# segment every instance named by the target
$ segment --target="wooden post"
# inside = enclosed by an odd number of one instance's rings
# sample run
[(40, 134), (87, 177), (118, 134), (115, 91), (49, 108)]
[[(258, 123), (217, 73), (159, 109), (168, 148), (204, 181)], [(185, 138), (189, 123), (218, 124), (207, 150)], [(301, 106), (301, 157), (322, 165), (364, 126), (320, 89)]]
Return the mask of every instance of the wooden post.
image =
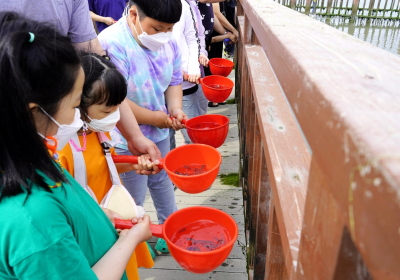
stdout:
[[(296, 9), (296, 0), (291, 0), (290, 4), (291, 3), (290, 5), (291, 9)], [(300, 0), (299, 3), (301, 3)]]
[(332, 0), (328, 0), (328, 1), (327, 7), (326, 14), (328, 17), (333, 13), (330, 12), (332, 5)]
[(351, 22), (354, 22), (357, 15), (358, 8), (359, 6), (359, 1), (361, 0), (353, 0), (352, 9), (351, 18)]
[[(373, 12), (375, 0), (370, 0), (370, 2), (368, 10), (368, 16), (372, 16), (373, 14)], [(378, 11), (380, 7), (379, 8), (380, 4), (380, 0), (379, 0), (378, 4), (376, 8), (376, 15), (378, 15)]]
[(306, 4), (305, 13), (307, 16), (310, 12), (310, 9), (312, 0), (306, 0)]

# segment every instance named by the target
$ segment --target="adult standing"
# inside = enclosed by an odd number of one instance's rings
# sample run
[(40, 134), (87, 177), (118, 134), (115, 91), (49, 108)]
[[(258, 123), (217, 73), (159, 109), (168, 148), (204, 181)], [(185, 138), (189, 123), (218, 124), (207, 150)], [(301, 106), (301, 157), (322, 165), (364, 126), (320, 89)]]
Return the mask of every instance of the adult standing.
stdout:
[(91, 50), (92, 52), (101, 53), (103, 52), (99, 42), (90, 17), (87, 0), (35, 0), (34, 4), (29, 0), (9, 0), (1, 2), (0, 11), (10, 11), (18, 13), (25, 17), (39, 22), (43, 22), (51, 24), (59, 32), (63, 35), (69, 37), (76, 48), (80, 50)]
[(121, 18), (128, 1), (126, 0), (88, 0), (89, 7), (90, 13), (92, 20), (96, 22), (97, 29), (99, 33), (109, 26), (113, 24)]
[[(36, 0), (32, 6), (32, 0), (8, 0), (6, 1), (1, 1), (0, 8), (0, 12), (5, 11), (17, 12), (27, 18), (52, 25), (61, 34), (69, 37), (77, 50), (82, 50), (106, 55), (99, 42), (90, 17), (89, 9), (87, 0)], [(140, 129), (135, 117), (129, 107), (126, 100), (120, 105), (121, 119), (117, 126), (127, 141), (127, 145), (129, 149), (133, 154), (138, 155), (148, 153), (153, 161), (161, 158), (161, 153), (155, 144), (144, 136)]]

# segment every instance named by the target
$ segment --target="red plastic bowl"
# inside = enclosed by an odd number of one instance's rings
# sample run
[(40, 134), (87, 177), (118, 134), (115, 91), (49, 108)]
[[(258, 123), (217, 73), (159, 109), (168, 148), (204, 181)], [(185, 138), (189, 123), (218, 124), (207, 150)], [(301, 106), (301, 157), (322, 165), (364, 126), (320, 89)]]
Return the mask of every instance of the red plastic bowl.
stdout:
[[(207, 273), (212, 271), (222, 264), (231, 252), (232, 248), (238, 237), (238, 228), (236, 223), (231, 216), (220, 210), (210, 207), (199, 206), (195, 207), (190, 207), (179, 210), (168, 217), (164, 224), (164, 237), (168, 245), (169, 251), (176, 261), (185, 269), (193, 273)], [(197, 252), (184, 250), (171, 242), (171, 238), (176, 231), (187, 224), (197, 220), (210, 220), (219, 224), (229, 232), (231, 239), (225, 246), (216, 250), (207, 252)]]
[[(151, 224), (150, 226), (153, 236), (163, 238), (167, 243), (169, 251), (175, 260), (185, 269), (190, 272), (199, 274), (211, 272), (223, 263), (230, 253), (238, 236), (238, 228), (236, 222), (231, 216), (224, 212), (215, 208), (200, 206), (193, 207), (189, 207), (176, 211), (168, 217), (163, 225), (157, 225)], [(192, 222), (201, 220), (208, 220), (217, 223), (227, 230), (230, 236), (230, 239), (225, 246), (212, 251), (205, 252), (189, 251), (182, 248), (174, 244), (171, 240), (176, 232)], [(115, 219), (115, 227), (118, 229), (130, 229), (133, 225), (131, 220), (123, 220)]]
[(200, 80), (204, 94), (207, 99), (212, 102), (218, 103), (223, 102), (228, 98), (231, 93), (234, 86), (234, 82), (229, 79), (225, 77), (221, 76), (212, 75), (201, 79)]
[[(188, 135), (193, 143), (198, 143), (213, 146), (211, 147), (217, 148), (221, 146), (224, 142), (226, 138), (229, 131), (229, 118), (225, 116), (221, 115), (202, 115), (191, 119), (186, 122), (186, 128)], [(218, 124), (214, 127), (210, 126), (210, 128), (204, 129), (204, 124), (210, 124)]]
[[(212, 184), (215, 180), (218, 174), (222, 159), (220, 152), (211, 146), (200, 144), (190, 144), (181, 146), (170, 151), (164, 158), (164, 168), (172, 182), (182, 191), (193, 194), (202, 192), (210, 188)], [(174, 172), (177, 169), (182, 166), (195, 163), (205, 165), (207, 172), (197, 175), (186, 176), (184, 175), (179, 175)]]
[(226, 77), (230, 74), (233, 68), (234, 64), (232, 61), (226, 59), (220, 58), (212, 58), (209, 62), (210, 70), (213, 75), (218, 75)]

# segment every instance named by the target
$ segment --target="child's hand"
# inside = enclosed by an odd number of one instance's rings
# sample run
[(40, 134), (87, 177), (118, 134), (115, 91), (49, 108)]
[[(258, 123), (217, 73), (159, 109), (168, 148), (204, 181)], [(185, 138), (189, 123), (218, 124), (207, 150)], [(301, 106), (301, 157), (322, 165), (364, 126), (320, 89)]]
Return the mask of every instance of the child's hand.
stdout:
[(193, 75), (188, 75), (188, 81), (191, 83), (199, 84), (200, 81), (198, 80), (202, 77), (201, 76), (200, 74), (197, 74)]
[(208, 67), (209, 60), (207, 56), (203, 54), (201, 54), (199, 58), (199, 60), (200, 64), (206, 67)]
[(104, 17), (103, 19), (103, 23), (108, 24), (106, 25), (111, 25), (115, 23), (116, 21), (111, 17)]
[(173, 117), (172, 124), (172, 128), (177, 131), (178, 130), (185, 128), (185, 125), (184, 125), (180, 122), (184, 119), (188, 120), (188, 118), (184, 112), (180, 108), (176, 108), (172, 110), (171, 115)]
[(109, 209), (101, 207), (101, 208), (109, 219), (110, 219), (111, 222), (114, 226), (114, 219), (122, 219), (122, 216), (121, 216), (117, 213)]
[(188, 81), (189, 76), (183, 69), (182, 71), (183, 81)]
[(162, 170), (160, 169), (159, 169), (157, 165), (160, 163), (158, 159), (154, 162), (152, 162), (149, 155), (147, 154), (146, 154), (138, 157), (138, 164), (133, 164), (133, 169), (137, 171), (135, 172), (140, 175), (153, 175), (158, 173)]
[(131, 229), (127, 230), (122, 230), (120, 233), (120, 238), (126, 238), (133, 239), (133, 241), (137, 244), (138, 244), (147, 240), (151, 238), (152, 236), (150, 229), (150, 219), (148, 215), (144, 215), (143, 218), (133, 218), (131, 222), (135, 224)]
[(228, 32), (227, 34), (229, 39), (231, 40), (231, 42), (235, 44), (236, 43), (237, 43), (238, 38), (232, 33)]

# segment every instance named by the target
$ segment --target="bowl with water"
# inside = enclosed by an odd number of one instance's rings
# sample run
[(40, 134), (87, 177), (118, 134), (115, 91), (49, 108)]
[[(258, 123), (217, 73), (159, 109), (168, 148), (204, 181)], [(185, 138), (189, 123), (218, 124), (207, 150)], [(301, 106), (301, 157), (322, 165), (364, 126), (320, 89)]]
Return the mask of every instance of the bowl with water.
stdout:
[[(163, 225), (151, 225), (150, 227), (153, 235), (165, 239), (169, 250), (174, 259), (185, 269), (190, 272), (201, 274), (211, 272), (223, 263), (230, 253), (235, 242), (238, 236), (238, 228), (236, 223), (232, 217), (223, 211), (214, 208), (201, 206), (194, 206), (181, 209), (170, 215)], [(117, 220), (115, 222), (116, 228), (124, 229), (132, 227), (131, 221)]]
[(170, 151), (165, 157), (163, 163), (164, 168), (172, 182), (181, 190), (187, 193), (191, 193), (193, 194), (202, 192), (210, 188), (212, 184), (215, 180), (218, 174), (222, 159), (220, 152), (216, 149), (208, 145), (200, 144), (188, 144), (176, 148)]
[(228, 78), (222, 76), (212, 75), (201, 79), (200, 80), (204, 94), (207, 99), (212, 102), (219, 103), (224, 102), (228, 98), (231, 93), (234, 86), (234, 85), (233, 81)]
[(225, 116), (216, 114), (212, 114), (208, 115), (204, 115), (192, 118), (185, 123), (188, 135), (193, 143), (198, 143), (213, 146), (211, 147), (217, 148), (221, 146), (225, 141), (229, 131), (229, 118)]

